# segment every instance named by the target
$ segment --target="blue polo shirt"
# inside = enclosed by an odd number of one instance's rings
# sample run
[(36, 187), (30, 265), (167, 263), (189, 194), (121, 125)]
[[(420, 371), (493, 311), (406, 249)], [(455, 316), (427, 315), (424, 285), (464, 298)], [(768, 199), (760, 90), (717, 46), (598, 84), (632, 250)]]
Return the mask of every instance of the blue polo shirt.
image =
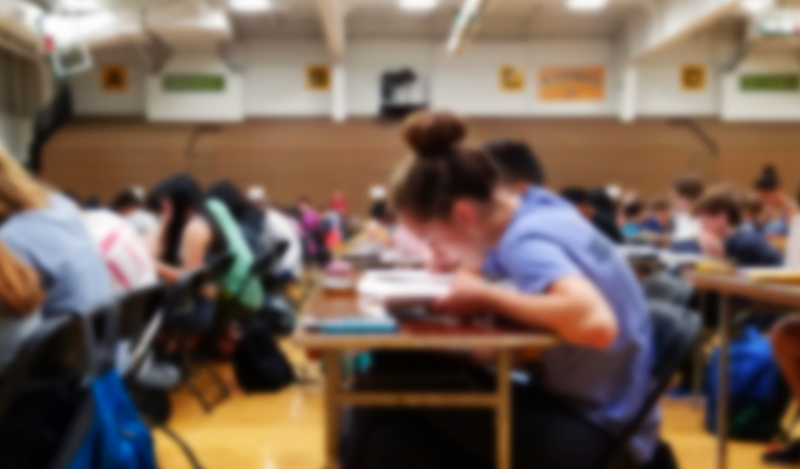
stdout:
[[(648, 307), (640, 285), (628, 264), (607, 238), (599, 234), (568, 202), (542, 188), (531, 188), (523, 197), (522, 203), (487, 264), (496, 273), (500, 273), (520, 290), (532, 294), (542, 294), (556, 281), (569, 276), (580, 275), (591, 281), (605, 298), (616, 316), (619, 326), (618, 338), (608, 350), (600, 351), (564, 343), (543, 351), (542, 362), (544, 370), (543, 387), (563, 399), (589, 420), (613, 433), (619, 433), (631, 420), (646, 398), (650, 380), (650, 353), (651, 331)], [(631, 455), (639, 462), (646, 462), (651, 457), (658, 439), (659, 416), (656, 410), (633, 438), (630, 448)]]

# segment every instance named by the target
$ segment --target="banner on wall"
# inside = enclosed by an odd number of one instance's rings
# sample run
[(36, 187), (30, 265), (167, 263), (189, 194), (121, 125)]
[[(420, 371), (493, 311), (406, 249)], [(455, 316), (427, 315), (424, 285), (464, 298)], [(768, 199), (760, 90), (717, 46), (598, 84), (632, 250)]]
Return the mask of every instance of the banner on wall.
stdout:
[(169, 92), (223, 92), (225, 89), (225, 78), (223, 75), (203, 74), (170, 74), (163, 76), (162, 83), (164, 91)]
[(681, 72), (681, 84), (684, 91), (689, 91), (693, 92), (704, 91), (706, 87), (706, 67), (703, 65), (691, 64), (689, 65), (683, 65)]
[(525, 75), (524, 70), (519, 67), (512, 65), (502, 65), (499, 70), (499, 77), (500, 89), (505, 92), (519, 92), (525, 89)]
[(539, 99), (543, 101), (573, 101), (577, 100), (594, 101), (601, 101), (605, 99), (605, 89), (606, 69), (601, 66), (586, 66), (582, 67), (543, 67), (538, 70), (538, 91)]
[(789, 73), (787, 74), (747, 74), (740, 76), (740, 87), (742, 91), (753, 92), (763, 91), (778, 92), (794, 92), (800, 90), (800, 75)]
[(331, 70), (328, 65), (318, 64), (313, 65), (309, 65), (306, 70), (306, 85), (308, 90), (313, 91), (328, 91), (331, 86)]
[(111, 93), (125, 92), (128, 87), (128, 74), (127, 67), (123, 65), (104, 65), (101, 70), (101, 79), (102, 87), (105, 92), (113, 92)]

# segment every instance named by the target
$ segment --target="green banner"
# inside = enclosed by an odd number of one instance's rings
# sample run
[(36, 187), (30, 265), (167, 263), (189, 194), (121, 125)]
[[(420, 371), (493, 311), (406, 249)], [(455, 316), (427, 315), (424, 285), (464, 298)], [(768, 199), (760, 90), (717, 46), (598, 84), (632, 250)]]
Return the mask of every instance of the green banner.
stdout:
[(740, 86), (743, 91), (777, 91), (781, 92), (790, 91), (796, 91), (800, 90), (800, 75), (794, 74), (752, 74), (748, 75), (744, 75), (740, 77)]
[(164, 90), (168, 92), (221, 92), (225, 90), (225, 77), (221, 75), (198, 75), (183, 74), (179, 75), (165, 75), (162, 82)]

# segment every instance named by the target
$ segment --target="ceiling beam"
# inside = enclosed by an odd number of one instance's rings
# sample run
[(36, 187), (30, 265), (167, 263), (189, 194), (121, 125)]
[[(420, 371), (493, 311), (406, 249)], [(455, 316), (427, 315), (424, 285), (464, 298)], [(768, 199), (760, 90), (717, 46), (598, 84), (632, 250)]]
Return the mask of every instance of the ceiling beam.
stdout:
[(317, 0), (317, 3), (322, 24), (326, 39), (327, 48), (333, 59), (337, 61), (343, 59), (345, 52), (345, 34), (344, 7), (341, 0)]
[(629, 27), (633, 30), (630, 36), (630, 57), (633, 62), (639, 62), (693, 34), (712, 25), (725, 15), (739, 8), (740, 0), (665, 0), (648, 9), (647, 14), (642, 16), (635, 16), (630, 18)]
[(464, 0), (456, 16), (446, 44), (447, 53), (452, 56), (460, 54), (465, 48), (470, 39), (474, 36), (479, 28), (480, 19), (487, 6), (493, 0)]

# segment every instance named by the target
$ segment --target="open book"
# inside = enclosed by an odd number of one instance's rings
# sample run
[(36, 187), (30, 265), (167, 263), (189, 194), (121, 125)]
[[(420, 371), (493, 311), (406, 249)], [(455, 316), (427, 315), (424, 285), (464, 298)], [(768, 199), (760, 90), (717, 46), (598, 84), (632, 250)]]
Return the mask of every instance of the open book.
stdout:
[(385, 303), (399, 303), (428, 302), (445, 297), (450, 293), (450, 286), (453, 279), (453, 275), (435, 274), (420, 270), (389, 270), (387, 271), (370, 271), (364, 274), (358, 283), (357, 290), (362, 297), (370, 298)]

